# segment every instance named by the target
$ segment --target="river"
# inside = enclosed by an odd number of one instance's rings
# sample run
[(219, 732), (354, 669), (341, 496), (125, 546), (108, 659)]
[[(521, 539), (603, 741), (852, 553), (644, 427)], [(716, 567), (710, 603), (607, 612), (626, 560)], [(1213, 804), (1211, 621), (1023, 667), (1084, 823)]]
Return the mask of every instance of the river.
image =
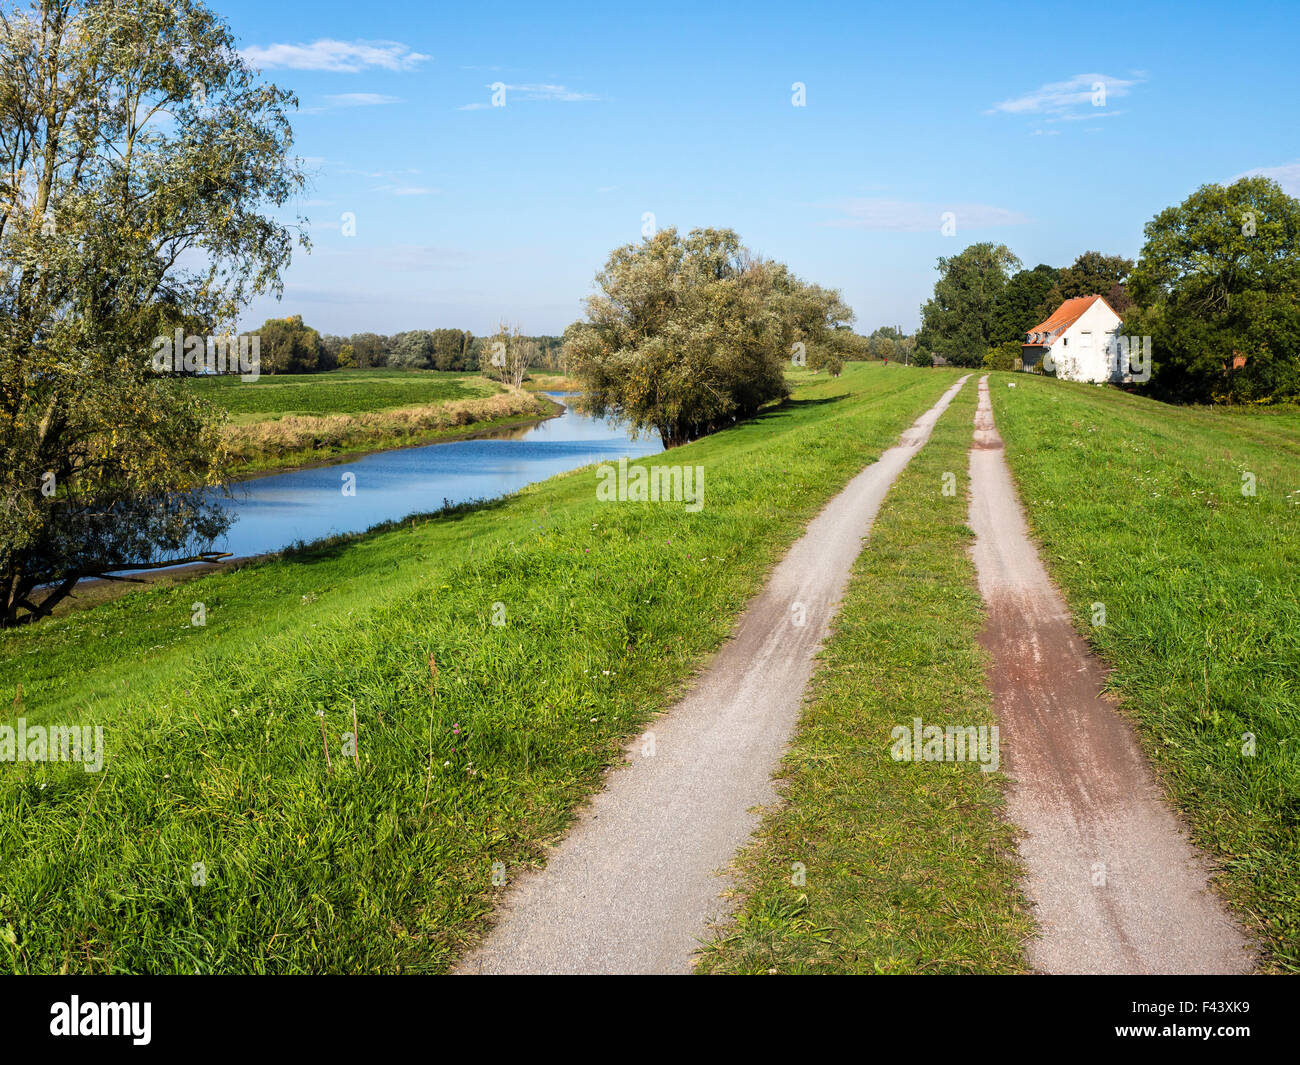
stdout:
[[(585, 416), (567, 407), (562, 415), (531, 426), (496, 432), (472, 439), (384, 451), (329, 465), (254, 478), (232, 485), (233, 498), (224, 503), (237, 519), (225, 537), (212, 546), (240, 558), (280, 550), (298, 541), (308, 542), (337, 534), (362, 531), (384, 521), (437, 510), (447, 501), (455, 503), (496, 498), (560, 473), (594, 463), (661, 452), (657, 434), (633, 440), (625, 427)], [(569, 393), (545, 393), (563, 404), (574, 398)]]

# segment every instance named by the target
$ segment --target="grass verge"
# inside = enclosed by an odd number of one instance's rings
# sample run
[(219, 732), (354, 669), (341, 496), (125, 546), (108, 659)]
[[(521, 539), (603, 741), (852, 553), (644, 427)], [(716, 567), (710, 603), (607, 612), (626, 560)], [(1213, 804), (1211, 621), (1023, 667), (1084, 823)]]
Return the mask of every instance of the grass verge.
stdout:
[[(977, 642), (984, 614), (969, 553), (967, 458), (976, 398), (973, 378), (961, 391), (885, 499), (823, 650), (797, 734), (781, 766), (783, 804), (767, 813), (755, 838), (738, 859), (740, 905), (734, 919), (702, 954), (698, 970), (707, 973), (1010, 973), (1026, 971), (1021, 945), (1033, 928), (1018, 889), (1013, 830), (1001, 819), (1001, 778), (971, 763), (903, 762), (891, 758), (891, 730), (920, 716), (925, 724), (988, 725), (994, 721), (986, 678), (987, 657)], [(949, 474), (953, 495), (942, 492)]]
[[(637, 730), (676, 695), (692, 669), (725, 638), (737, 614), (814, 512), (936, 399), (955, 377), (954, 371), (909, 372), (864, 365), (800, 388), (792, 402), (753, 421), (643, 463), (700, 464), (708, 471), (704, 507), (597, 503), (591, 468), (541, 483), (500, 501), (330, 542), (175, 587), (154, 588), (0, 637), (0, 704), (31, 722), (104, 726), (105, 766), (98, 775), (64, 763), (0, 763), (0, 966), (19, 972), (269, 972), (438, 971), (481, 932), (494, 903), (493, 867), (536, 863)], [(343, 748), (355, 707), (358, 737), (356, 759)], [(193, 603), (205, 603), (206, 626), (193, 626)]]
[(1300, 597), (1300, 411), (1259, 414), (1171, 407), (1112, 390), (1020, 375), (994, 374), (990, 380), (995, 416), (1023, 505), (1049, 571), (1066, 596), (1077, 627), (1113, 671), (1107, 684), (1133, 722), (1167, 792), (1190, 822), (1194, 838), (1224, 870), (1219, 882), (1247, 926), (1260, 936), (1269, 969), (1300, 972)]

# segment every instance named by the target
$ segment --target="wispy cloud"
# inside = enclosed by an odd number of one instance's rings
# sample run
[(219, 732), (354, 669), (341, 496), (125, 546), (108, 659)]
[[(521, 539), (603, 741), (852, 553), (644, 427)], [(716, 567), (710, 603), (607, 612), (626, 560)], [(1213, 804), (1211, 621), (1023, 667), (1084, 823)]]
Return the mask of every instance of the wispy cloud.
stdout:
[[(984, 113), (989, 114), (1036, 115), (1045, 116), (1046, 121), (1072, 120), (1098, 116), (1111, 99), (1126, 96), (1131, 88), (1145, 80), (1139, 73), (1125, 79), (1097, 73), (1080, 73), (1064, 81), (1048, 83), (1022, 95), (998, 102)], [(1105, 104), (1094, 103), (1098, 99), (1104, 100)]]
[(928, 203), (879, 198), (860, 198), (844, 201), (836, 205), (842, 213), (840, 217), (821, 223), (829, 227), (905, 232), (939, 232), (949, 212), (953, 215), (959, 228), (976, 229), (1025, 224), (1031, 220), (1026, 216), (1010, 209), (985, 204), (954, 204)]
[(331, 107), (361, 107), (387, 105), (405, 102), (401, 98), (389, 95), (373, 93), (348, 93), (344, 94), (331, 94), (323, 97)]
[[(508, 84), (498, 82), (484, 86), (493, 94), (504, 87), (506, 104), (516, 101), (551, 102), (573, 102), (596, 101), (601, 99), (598, 95), (574, 90), (563, 85), (546, 83)], [(479, 101), (459, 106), (458, 110), (471, 111), (491, 108), (493, 104), (489, 101)]]
[(420, 169), (413, 168), (397, 169), (367, 170), (350, 167), (341, 167), (339, 173), (347, 175), (356, 176), (374, 179), (382, 179), (395, 182), (405, 180), (407, 175), (415, 175), (421, 173)]
[(1247, 177), (1261, 176), (1270, 178), (1278, 183), (1287, 194), (1300, 197), (1300, 160), (1276, 166), (1256, 168), (1236, 175), (1229, 180), (1228, 184)]
[(373, 191), (380, 193), (385, 193), (397, 196), (410, 196), (437, 195), (441, 190), (432, 187), (408, 185), (389, 184), (375, 187)]
[(522, 84), (520, 85), (506, 85), (507, 91), (519, 95), (523, 95), (523, 99), (568, 102), (599, 100), (598, 96), (594, 94), (578, 92), (561, 85), (549, 84)]
[(378, 68), (396, 71), (409, 71), (432, 57), (413, 51), (408, 45), (391, 41), (344, 41), (322, 39), (308, 44), (279, 43), (263, 46), (251, 46), (242, 51), (243, 57), (251, 64), (265, 70), (278, 68), (353, 73), (369, 68)]

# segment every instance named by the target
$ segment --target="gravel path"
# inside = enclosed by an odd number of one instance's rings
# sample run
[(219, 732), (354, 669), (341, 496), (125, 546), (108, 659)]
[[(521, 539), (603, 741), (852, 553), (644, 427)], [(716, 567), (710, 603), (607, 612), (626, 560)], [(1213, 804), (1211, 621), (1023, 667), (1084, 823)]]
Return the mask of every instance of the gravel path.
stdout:
[(734, 634), (697, 678), (690, 693), (628, 748), (628, 763), (613, 774), (539, 872), (528, 871), (512, 884), (498, 911), (498, 923), (480, 947), (457, 966), (460, 973), (686, 973), (710, 923), (725, 916), (729, 907), (719, 896), (730, 882), (723, 871), (759, 822), (754, 808), (776, 800), (772, 775), (796, 724), (814, 660), (881, 502), (893, 481), (926, 441), (936, 420), (968, 377), (963, 377), (885, 453), (858, 475), (815, 517), (743, 614)]
[(1073, 628), (1065, 603), (1050, 581), (1030, 537), (994, 424), (986, 379), (981, 379), (970, 468), (972, 499), (969, 522), (977, 537), (973, 555), (989, 617), (982, 641), (993, 658), (991, 682), (1004, 750), (1004, 767), (1013, 782), (1008, 795), (1008, 817), (1026, 833), (1019, 847), (1028, 872), (1025, 886), (1042, 933), (1028, 948), (1033, 967), (1047, 973), (1237, 973), (1251, 971), (1252, 959), (1246, 938), (1208, 887), (1208, 866), (1163, 798), (1129, 724), (1101, 696), (1105, 672)]

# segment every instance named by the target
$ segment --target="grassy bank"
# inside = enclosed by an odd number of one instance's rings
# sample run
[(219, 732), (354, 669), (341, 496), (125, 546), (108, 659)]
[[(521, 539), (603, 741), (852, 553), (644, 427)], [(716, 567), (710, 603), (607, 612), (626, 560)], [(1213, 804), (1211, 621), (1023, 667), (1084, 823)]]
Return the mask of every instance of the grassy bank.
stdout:
[[(1029, 520), (1050, 571), (1068, 599), (1077, 626), (1113, 670), (1109, 683), (1124, 712), (1133, 719), (1169, 795), (1186, 814), (1195, 838), (1225, 870), (1222, 885), (1247, 925), (1260, 932), (1272, 967), (1300, 971), (1300, 596), (1300, 411), (1281, 411), (1264, 416), (1216, 410), (1174, 408), (1109, 390), (1016, 374), (1017, 389), (1007, 389), (1008, 374), (990, 378), (995, 415)], [(1094, 624), (1094, 603), (1104, 607), (1104, 624)]]
[[(693, 667), (724, 638), (739, 610), (815, 510), (937, 398), (956, 374), (861, 367), (802, 388), (792, 403), (753, 422), (646, 462), (701, 464), (706, 470), (705, 506), (693, 515), (678, 505), (599, 504), (591, 469), (558, 477), (496, 503), (420, 520), (175, 587), (154, 589), (0, 637), (0, 699), (28, 721), (105, 726), (105, 767), (99, 775), (58, 763), (0, 763), (0, 966), (20, 971), (438, 971), (480, 931), (494, 901), (493, 863), (502, 862), (507, 876), (540, 856), (631, 735), (669, 702)], [(342, 735), (353, 730), (353, 703), (360, 731), (357, 758), (344, 753)], [(206, 627), (191, 625), (194, 602), (205, 603)]]
[(527, 423), (557, 412), (559, 408), (525, 391), (511, 391), (476, 399), (450, 400), (437, 405), (352, 414), (313, 416), (285, 415), (279, 418), (226, 427), (224, 437), (237, 474), (304, 465), (356, 453), (431, 443), (461, 437), (470, 432), (483, 432)]
[(267, 375), (247, 383), (234, 376), (187, 379), (186, 386), (230, 416), (222, 436), (237, 475), (301, 466), (380, 449), (412, 446), (462, 437), (468, 433), (520, 425), (555, 412), (555, 406), (524, 392), (509, 392), (496, 383), (476, 375), (427, 371), (374, 369), (299, 375)]
[(550, 373), (543, 371), (530, 371), (523, 383), (523, 387), (528, 390), (537, 391), (570, 392), (581, 391), (583, 385), (579, 379), (558, 373)]
[[(977, 393), (972, 379), (945, 412), (929, 441), (896, 482), (882, 506), (819, 661), (798, 733), (781, 767), (784, 804), (767, 814), (753, 842), (738, 858), (741, 900), (735, 919), (702, 955), (700, 971), (713, 973), (947, 973), (1024, 971), (1021, 944), (1032, 928), (1017, 888), (1013, 831), (1001, 820), (1000, 778), (970, 763), (902, 762), (891, 758), (891, 730), (920, 716), (925, 724), (986, 725), (994, 721), (985, 680), (986, 656), (977, 641), (984, 615), (968, 550), (972, 537), (967, 525), (967, 460)], [(943, 495), (944, 476), (954, 474), (954, 495)]]

